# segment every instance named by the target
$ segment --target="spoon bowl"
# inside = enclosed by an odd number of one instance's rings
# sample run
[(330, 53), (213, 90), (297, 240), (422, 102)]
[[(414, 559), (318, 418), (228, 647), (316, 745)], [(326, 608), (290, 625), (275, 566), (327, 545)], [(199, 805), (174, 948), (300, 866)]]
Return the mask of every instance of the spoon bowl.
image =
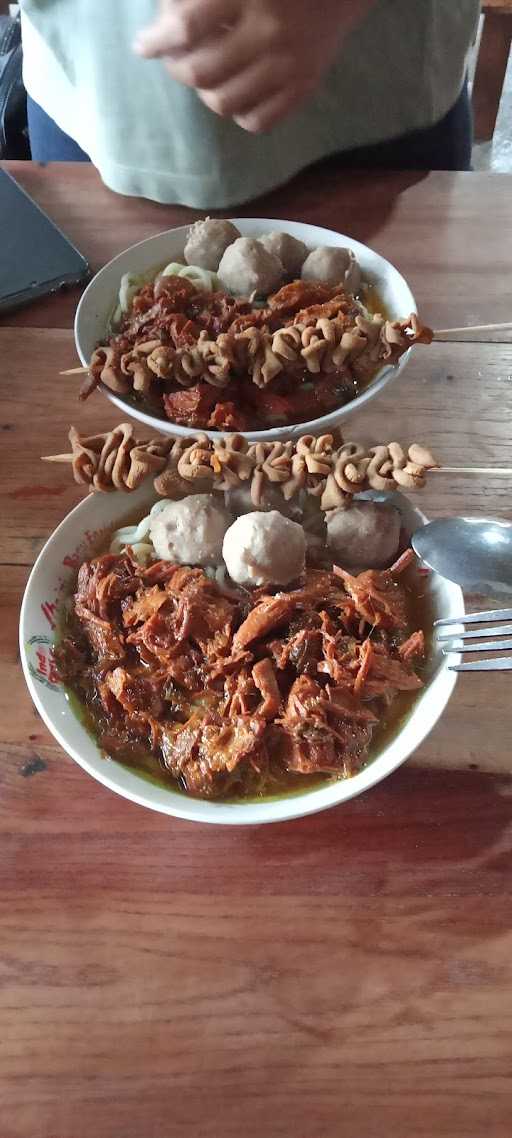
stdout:
[(412, 545), (417, 555), (433, 570), (445, 578), (471, 591), (486, 594), (512, 593), (512, 523), (495, 519), (455, 517), (434, 520), (415, 532), (412, 537)]

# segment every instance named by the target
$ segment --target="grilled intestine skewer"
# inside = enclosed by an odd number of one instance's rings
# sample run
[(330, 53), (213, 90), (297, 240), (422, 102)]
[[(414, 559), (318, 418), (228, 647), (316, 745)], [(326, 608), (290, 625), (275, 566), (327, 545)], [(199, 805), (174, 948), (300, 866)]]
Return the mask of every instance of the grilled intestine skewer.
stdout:
[(285, 326), (274, 332), (252, 326), (239, 332), (225, 332), (213, 340), (202, 330), (196, 343), (176, 348), (151, 339), (136, 345), (127, 352), (121, 352), (115, 343), (97, 346), (88, 367), (70, 369), (62, 375), (83, 374), (85, 378), (80, 394), (81, 399), (86, 399), (100, 382), (119, 395), (128, 395), (131, 391), (147, 396), (156, 380), (171, 380), (183, 387), (205, 382), (222, 389), (236, 376), (249, 375), (257, 387), (264, 388), (280, 374), (307, 370), (312, 376), (346, 372), (358, 379), (370, 378), (380, 363), (394, 364), (414, 344), (432, 342), (432, 331), (421, 324), (415, 313), (406, 319), (390, 321), (378, 315), (371, 317), (358, 316), (352, 321), (341, 315), (331, 319), (323, 317)]
[(75, 481), (88, 486), (91, 491), (134, 491), (149, 477), (153, 477), (156, 494), (167, 498), (180, 497), (191, 489), (224, 491), (250, 484), (252, 502), (257, 507), (261, 504), (266, 484), (279, 488), (285, 501), (302, 489), (317, 497), (323, 510), (336, 508), (356, 493), (368, 489), (392, 491), (399, 489), (413, 490), (424, 486), (427, 472), (437, 467), (436, 460), (426, 448), (414, 443), (405, 449), (397, 442), (367, 448), (357, 443), (342, 441), (329, 434), (316, 438), (307, 434), (296, 442), (250, 443), (238, 434), (213, 441), (202, 434), (194, 438), (176, 439), (161, 437), (143, 441), (136, 439), (132, 423), (122, 423), (111, 431), (91, 436), (81, 435), (74, 426), (69, 433), (71, 452), (59, 455), (45, 456), (44, 461), (65, 463), (72, 466)]

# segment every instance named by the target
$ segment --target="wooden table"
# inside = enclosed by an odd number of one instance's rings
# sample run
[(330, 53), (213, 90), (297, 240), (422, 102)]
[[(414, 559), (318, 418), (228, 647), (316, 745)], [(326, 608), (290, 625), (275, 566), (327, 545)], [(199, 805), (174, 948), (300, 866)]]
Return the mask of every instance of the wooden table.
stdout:
[[(117, 798), (85, 775), (55, 746), (29, 701), (20, 670), (17, 643), (18, 606), (30, 566), (50, 531), (81, 495), (62, 469), (40, 465), (39, 454), (60, 451), (71, 420), (97, 431), (120, 417), (99, 394), (79, 409), (73, 385), (56, 374), (75, 360), (71, 322), (76, 295), (56, 297), (3, 320), (0, 328), (2, 497), (1, 652), (2, 790), (0, 824), (0, 1119), (0, 1138), (250, 1138), (435, 1138), (509, 1138), (511, 1132), (512, 836), (511, 680), (508, 676), (465, 677), (441, 722), (410, 763), (369, 794), (329, 813), (288, 824), (240, 830), (204, 828), (158, 816)], [(425, 319), (442, 326), (510, 319), (512, 202), (509, 177), (493, 175), (338, 174), (306, 175), (244, 212), (304, 219), (352, 233), (391, 257), (409, 277)], [(350, 425), (350, 434), (371, 437), (422, 438), (449, 464), (512, 465), (512, 344), (452, 343), (419, 352), (401, 381)], [(125, 246), (188, 217), (187, 211), (114, 196), (102, 187), (92, 167), (13, 165), (15, 175), (97, 266)], [(427, 513), (482, 512), (511, 517), (510, 480), (436, 475), (422, 498)]]

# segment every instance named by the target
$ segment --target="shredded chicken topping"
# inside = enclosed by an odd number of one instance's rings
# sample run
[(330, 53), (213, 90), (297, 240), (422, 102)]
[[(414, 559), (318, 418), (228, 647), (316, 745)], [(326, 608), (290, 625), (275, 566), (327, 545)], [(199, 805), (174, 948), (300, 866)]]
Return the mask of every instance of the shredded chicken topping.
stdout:
[(350, 776), (365, 762), (373, 733), (400, 692), (414, 692), (423, 686), (413, 664), (424, 652), (423, 632), (409, 628), (407, 596), (400, 576), (415, 557), (408, 550), (391, 569), (351, 575), (342, 570), (307, 570), (294, 589), (273, 594), (220, 588), (199, 569), (175, 566), (162, 560), (143, 569), (128, 553), (105, 555), (84, 563), (79, 572), (71, 622), (56, 654), (62, 677), (86, 704), (94, 720), (101, 745), (109, 755), (121, 758), (148, 748), (158, 766), (191, 794), (209, 798), (270, 793), (276, 774)]

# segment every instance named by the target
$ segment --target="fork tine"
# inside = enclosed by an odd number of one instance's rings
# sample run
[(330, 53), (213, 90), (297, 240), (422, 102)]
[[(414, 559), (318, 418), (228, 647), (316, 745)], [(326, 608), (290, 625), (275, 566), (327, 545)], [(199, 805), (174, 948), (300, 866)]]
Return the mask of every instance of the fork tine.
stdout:
[(465, 614), (455, 618), (444, 618), (434, 622), (434, 627), (446, 626), (456, 624), (488, 622), (499, 620), (512, 620), (512, 609), (499, 609), (495, 610), (491, 610), (478, 613)]
[(466, 644), (449, 647), (443, 647), (442, 651), (444, 656), (453, 653), (473, 653), (487, 651), (499, 651), (512, 649), (512, 639), (506, 640), (498, 640), (475, 644)]
[(437, 635), (436, 639), (438, 643), (456, 639), (462, 640), (474, 639), (491, 636), (503, 636), (512, 634), (512, 624), (489, 628), (477, 629), (473, 629), (459, 633), (449, 633), (441, 635)]
[(457, 672), (480, 671), (505, 671), (512, 670), (512, 657), (497, 658), (467, 662), (451, 666), (449, 670)]

